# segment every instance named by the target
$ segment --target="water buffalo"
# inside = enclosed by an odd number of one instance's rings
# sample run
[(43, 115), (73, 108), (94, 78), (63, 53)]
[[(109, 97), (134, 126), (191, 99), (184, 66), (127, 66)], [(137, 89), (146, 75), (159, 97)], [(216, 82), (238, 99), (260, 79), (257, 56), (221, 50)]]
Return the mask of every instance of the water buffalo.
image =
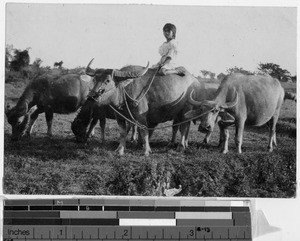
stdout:
[(295, 93), (289, 92), (285, 92), (284, 99), (284, 100), (289, 99), (296, 102), (297, 100), (297, 95)]
[(228, 153), (228, 144), (229, 134), (228, 127), (231, 125), (236, 125), (236, 130), (235, 141), (238, 153), (241, 153), (242, 139), (244, 128), (245, 125), (254, 126), (260, 126), (266, 123), (268, 123), (270, 127), (269, 141), (268, 148), (270, 152), (273, 151), (273, 143), (276, 147), (276, 126), (284, 96), (284, 90), (278, 80), (269, 76), (259, 75), (255, 75), (231, 74), (224, 79), (217, 91), (214, 99), (209, 101), (196, 101), (190, 96), (189, 100), (194, 106), (200, 108), (195, 110), (190, 111), (185, 114), (185, 118), (191, 118), (202, 113), (206, 110), (207, 112), (202, 118), (201, 126), (200, 128), (208, 131), (212, 131), (216, 122), (218, 117), (221, 119), (218, 123), (220, 128), (222, 146), (222, 153)]
[[(100, 124), (101, 134), (101, 141), (103, 142), (105, 141), (105, 137), (104, 132), (105, 134), (106, 119), (116, 119), (115, 111), (110, 107), (108, 106), (100, 106), (96, 104), (94, 105), (95, 101), (90, 98), (86, 100), (87, 102), (91, 101), (93, 102), (92, 107), (92, 109), (87, 109), (85, 108), (79, 112), (81, 116), (82, 115), (85, 115), (85, 111), (87, 111), (87, 115), (91, 117), (83, 120), (79, 118), (76, 117), (74, 121), (72, 123), (71, 128), (78, 142), (86, 142), (88, 138), (89, 137), (93, 135), (92, 133), (99, 119)], [(132, 134), (131, 141), (135, 142), (136, 140), (137, 142), (137, 127), (131, 124), (132, 123), (127, 123), (127, 133), (132, 127)], [(83, 125), (88, 126), (90, 121), (90, 124), (89, 129), (86, 133), (86, 129), (80, 128)], [(81, 123), (79, 122), (84, 121)]]
[[(120, 70), (108, 69), (90, 69), (91, 61), (86, 68), (86, 74), (94, 77), (96, 83), (90, 94), (90, 100), (83, 105), (81, 111), (83, 114), (79, 113), (74, 121), (75, 128), (86, 129), (88, 124), (83, 125), (82, 122), (89, 123), (91, 116), (86, 113), (92, 110), (93, 100), (98, 100), (98, 105), (111, 105), (117, 109), (120, 114), (117, 114), (117, 119), (120, 129), (120, 143), (117, 151), (120, 155), (124, 154), (126, 135), (127, 135), (125, 121), (125, 117), (138, 125), (144, 148), (144, 153), (147, 157), (151, 151), (149, 141), (154, 129), (159, 124), (171, 120), (181, 121), (188, 105), (190, 106), (187, 101), (189, 94), (195, 84), (200, 82), (187, 71), (184, 72), (184, 76), (174, 75), (167, 75), (165, 76), (155, 75), (156, 69), (143, 68), (140, 66), (126, 66)], [(184, 149), (187, 145), (186, 141), (190, 123), (188, 122), (180, 126), (181, 140), (180, 144)]]
[[(47, 134), (52, 137), (52, 127), (53, 113), (66, 114), (75, 112), (84, 102), (89, 91), (93, 86), (93, 80), (88, 76), (89, 80), (84, 80), (77, 74), (56, 75), (50, 74), (44, 74), (37, 77), (28, 84), (18, 101), (15, 107), (6, 109), (7, 120), (12, 125), (12, 133), (11, 140), (19, 140), (25, 133), (30, 136), (34, 124), (39, 114), (45, 112), (48, 129)], [(37, 109), (29, 116), (28, 112), (33, 106), (37, 106)]]
[[(216, 83), (200, 82), (199, 83), (199, 84), (194, 86), (193, 93), (193, 99), (197, 101), (210, 100), (212, 100), (215, 96), (217, 90), (219, 86), (220, 85)], [(197, 121), (201, 121), (199, 122), (205, 121), (205, 115), (204, 115), (207, 110), (204, 108), (197, 106), (192, 105), (192, 109), (196, 110), (195, 114), (196, 113), (199, 113), (186, 119), (193, 119), (193, 122), (196, 124)], [(213, 130), (209, 130), (201, 128), (201, 124), (200, 126), (199, 124), (198, 131), (206, 134), (203, 141), (204, 144), (208, 144)], [(197, 117), (198, 115), (198, 118), (194, 118)]]
[(63, 61), (59, 61), (61, 62), (56, 62), (54, 63), (54, 67), (56, 67), (61, 68), (63, 63)]

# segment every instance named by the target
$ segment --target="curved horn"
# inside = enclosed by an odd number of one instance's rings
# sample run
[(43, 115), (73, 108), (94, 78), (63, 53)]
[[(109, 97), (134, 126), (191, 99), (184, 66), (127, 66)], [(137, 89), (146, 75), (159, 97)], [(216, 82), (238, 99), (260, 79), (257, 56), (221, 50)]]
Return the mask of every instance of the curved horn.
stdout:
[(35, 106), (31, 107), (31, 109), (26, 113), (24, 118), (22, 122), (19, 127), (21, 130), (25, 129), (29, 121), (29, 119), (30, 117), (37, 108), (36, 104)]
[(238, 101), (238, 93), (235, 89), (235, 97), (233, 101), (227, 102), (226, 103), (221, 105), (220, 107), (226, 109), (234, 107), (237, 103)]
[(214, 106), (217, 104), (213, 101), (209, 101), (207, 100), (201, 101), (197, 101), (192, 98), (192, 95), (194, 91), (193, 89), (188, 97), (188, 102), (194, 106), (198, 106), (205, 105), (210, 106)]
[(85, 71), (87, 75), (91, 76), (92, 77), (96, 76), (95, 75), (95, 70), (90, 68), (91, 63), (93, 62), (94, 58), (89, 62), (89, 64), (87, 66)]
[(146, 67), (139, 71), (128, 71), (114, 70), (113, 74), (114, 74), (115, 77), (118, 77), (124, 79), (138, 78), (142, 76), (148, 71), (149, 65), (149, 60), (148, 63)]

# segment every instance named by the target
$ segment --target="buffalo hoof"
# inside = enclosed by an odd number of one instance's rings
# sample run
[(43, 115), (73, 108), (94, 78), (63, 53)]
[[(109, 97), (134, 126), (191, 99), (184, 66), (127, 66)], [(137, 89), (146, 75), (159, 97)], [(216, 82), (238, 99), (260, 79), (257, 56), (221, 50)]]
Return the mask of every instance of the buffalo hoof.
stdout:
[(139, 143), (137, 139), (131, 139), (130, 142), (131, 144), (136, 145), (141, 144), (142, 146), (142, 142)]
[(178, 145), (177, 149), (176, 150), (177, 152), (181, 152), (185, 151), (186, 148), (181, 145)]
[(222, 150), (221, 153), (226, 154), (228, 153), (228, 150)]
[(26, 132), (24, 136), (23, 134), (23, 138), (30, 139), (31, 137), (31, 133), (27, 132)]
[(120, 155), (118, 156), (123, 156), (124, 154), (124, 150), (125, 148), (121, 146), (120, 146), (114, 151)]
[(205, 138), (202, 143), (203, 145), (207, 145), (209, 141)]
[(203, 143), (197, 143), (196, 146), (197, 149), (205, 148), (205, 149), (209, 147), (210, 146), (206, 143), (205, 143), (201, 142)]
[(193, 153), (191, 149), (191, 148), (188, 147), (184, 149), (184, 154), (192, 154)]
[(150, 150), (146, 150), (144, 153), (144, 156), (147, 157), (148, 157), (152, 152), (151, 148)]
[(176, 143), (171, 141), (171, 143), (170, 141), (167, 145), (168, 148), (174, 148), (178, 145)]
[(209, 143), (205, 140), (204, 139), (202, 143), (197, 145), (198, 150), (200, 147), (207, 148), (209, 145)]

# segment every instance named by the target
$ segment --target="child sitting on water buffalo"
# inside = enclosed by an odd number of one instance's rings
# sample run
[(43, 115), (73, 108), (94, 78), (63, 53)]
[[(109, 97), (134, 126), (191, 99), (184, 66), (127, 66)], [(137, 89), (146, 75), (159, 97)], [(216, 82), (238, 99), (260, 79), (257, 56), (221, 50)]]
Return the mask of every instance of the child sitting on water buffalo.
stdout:
[(184, 73), (180, 68), (176, 68), (175, 65), (175, 61), (178, 52), (177, 43), (175, 39), (176, 37), (176, 27), (174, 24), (168, 23), (164, 25), (163, 29), (163, 33), (167, 41), (162, 44), (159, 49), (159, 53), (161, 57), (160, 61), (155, 65), (151, 67), (156, 68), (160, 68), (159, 73), (163, 75), (173, 74), (184, 75)]

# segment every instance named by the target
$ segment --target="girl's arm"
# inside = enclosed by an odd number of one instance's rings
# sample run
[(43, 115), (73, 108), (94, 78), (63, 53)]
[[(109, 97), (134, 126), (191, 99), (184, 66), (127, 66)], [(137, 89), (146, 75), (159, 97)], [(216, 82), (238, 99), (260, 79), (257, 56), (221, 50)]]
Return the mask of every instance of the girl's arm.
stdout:
[(172, 48), (170, 48), (166, 54), (161, 57), (161, 63), (164, 64), (169, 64), (173, 58), (176, 54), (175, 46), (172, 46)]

